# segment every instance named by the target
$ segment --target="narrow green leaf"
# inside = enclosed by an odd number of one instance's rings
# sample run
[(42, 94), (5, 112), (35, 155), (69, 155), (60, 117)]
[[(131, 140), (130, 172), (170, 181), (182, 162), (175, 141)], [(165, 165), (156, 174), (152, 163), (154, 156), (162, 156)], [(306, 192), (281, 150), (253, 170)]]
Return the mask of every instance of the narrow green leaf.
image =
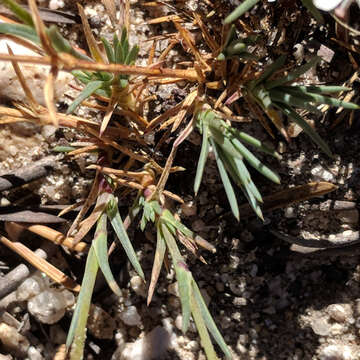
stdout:
[(174, 266), (176, 274), (178, 284), (179, 294), (181, 302), (182, 308), (182, 331), (184, 334), (187, 332), (190, 322), (191, 309), (190, 306), (190, 300), (192, 291), (191, 286), (192, 280), (192, 276), (185, 263), (183, 262), (174, 262)]
[(201, 150), (197, 166), (196, 174), (194, 184), (194, 189), (195, 195), (197, 195), (201, 182), (203, 175), (204, 170), (208, 155), (209, 151), (208, 130), (208, 124), (204, 122), (203, 121), (202, 128), (202, 143)]
[(214, 339), (228, 359), (232, 358), (231, 354), (225, 342), (214, 321), (207, 307), (199, 289), (194, 280), (192, 283), (194, 297), (199, 307), (206, 325)]
[(284, 104), (282, 106), (280, 105), (276, 105), (283, 113), (289, 117), (304, 130), (304, 131), (329, 157), (332, 157), (332, 154), (328, 146), (322, 139), (314, 129), (295, 111), (290, 107)]
[(172, 258), (174, 265), (176, 276), (178, 282), (179, 292), (181, 302), (183, 318), (182, 330), (185, 334), (189, 325), (190, 319), (190, 307), (191, 285), (192, 276), (187, 267), (181, 255), (176, 243), (175, 239), (169, 230), (167, 221), (164, 221), (164, 219), (162, 216), (159, 221), (162, 234), (166, 243)]
[(52, 25), (51, 25), (49, 29), (46, 29), (46, 32), (50, 39), (52, 44), (57, 52), (64, 52), (70, 54), (76, 58), (79, 59), (89, 61), (93, 61), (91, 58), (75, 50), (71, 45), (61, 34), (58, 30), (56, 26)]
[(89, 97), (99, 89), (103, 86), (103, 81), (92, 81), (87, 84), (80, 94), (72, 103), (67, 110), (66, 114), (71, 114), (83, 101)]
[(123, 49), (120, 42), (117, 42), (114, 48), (115, 48), (115, 60), (117, 64), (123, 64), (125, 55), (124, 56)]
[(265, 145), (259, 140), (246, 133), (238, 131), (238, 130), (231, 127), (229, 127), (229, 131), (231, 131), (235, 137), (239, 138), (241, 141), (245, 142), (250, 145), (255, 147), (259, 150), (272, 156), (280, 160), (281, 159), (281, 155), (277, 153), (277, 151), (268, 147)]
[(116, 295), (120, 297), (122, 293), (114, 278), (113, 274), (112, 274), (108, 260), (107, 232), (106, 226), (107, 222), (107, 218), (106, 213), (103, 213), (98, 220), (94, 240), (93, 239), (94, 248), (98, 263), (105, 278), (109, 286)]
[(337, 107), (342, 107), (348, 109), (354, 110), (358, 110), (360, 108), (357, 104), (350, 102), (346, 102), (342, 100), (331, 97), (309, 92), (304, 92), (300, 90), (303, 95), (308, 97), (309, 101), (311, 101), (317, 104), (326, 104)]
[(38, 36), (36, 32), (32, 27), (27, 25), (17, 24), (0, 23), (0, 33), (5, 34), (12, 35), (21, 38), (29, 40), (34, 43), (38, 45), (40, 45), (40, 41)]
[(348, 87), (340, 86), (315, 85), (305, 86), (297, 85), (295, 86), (285, 86), (281, 88), (285, 89), (289, 89), (287, 88), (293, 89), (294, 87), (298, 90), (308, 93), (314, 93), (321, 94), (326, 93), (324, 94), (337, 93), (343, 91), (348, 91), (352, 90), (352, 89)]
[(25, 9), (16, 2), (17, 1), (11, 0), (1, 0), (0, 3), (4, 4), (7, 8), (11, 10), (17, 17), (20, 20), (34, 29), (34, 25), (31, 14)]
[(166, 245), (161, 229), (161, 225), (160, 227), (161, 222), (157, 222), (156, 226), (157, 230), (157, 241), (154, 260), (153, 265), (150, 284), (149, 286), (147, 300), (147, 305), (149, 305), (153, 296), (156, 284), (158, 280), (164, 259), (166, 249)]
[(217, 357), (209, 335), (209, 333), (204, 320), (203, 317), (202, 313), (194, 295), (191, 298), (191, 309), (193, 318), (200, 337), (202, 347), (203, 347), (205, 352), (207, 360), (218, 360), (218, 357)]
[(183, 233), (186, 236), (192, 238), (194, 238), (194, 233), (179, 221), (175, 219), (175, 218), (171, 213), (169, 210), (165, 209), (162, 213), (161, 218), (167, 222), (168, 223), (169, 223), (179, 231)]
[(141, 278), (144, 279), (144, 274), (133, 247), (128, 236), (121, 218), (119, 212), (116, 199), (112, 195), (108, 204), (107, 209), (107, 213), (112, 225), (114, 230), (132, 265)]
[(71, 346), (70, 360), (82, 359), (86, 335), (86, 327), (91, 301), (93, 291), (97, 273), (99, 267), (93, 246), (91, 245), (87, 258), (83, 280), (81, 285), (81, 289), (79, 294), (66, 341), (66, 346), (68, 350)]
[(223, 132), (215, 128), (210, 126), (209, 128), (212, 139), (221, 147), (221, 149), (232, 157), (242, 159), (242, 155), (241, 154), (234, 146), (228, 137), (225, 136)]
[(78, 80), (84, 84), (87, 84), (92, 80), (90, 75), (89, 77), (84, 71), (78, 70), (74, 70), (71, 72), (73, 76), (77, 78)]
[(230, 180), (227, 174), (225, 167), (221, 158), (219, 154), (219, 151), (215, 142), (212, 142), (212, 146), (220, 175), (230, 206), (233, 214), (235, 218), (239, 221), (240, 219), (240, 215), (237, 201), (235, 193)]
[(107, 55), (107, 60), (108, 58), (109, 63), (115, 63), (115, 56), (114, 51), (111, 45), (107, 39), (103, 37), (101, 37), (101, 40), (103, 44), (105, 51)]
[(139, 48), (136, 44), (131, 50), (130, 53), (129, 51), (125, 60), (125, 65), (132, 65), (134, 64), (139, 52)]
[(253, 196), (257, 201), (262, 202), (262, 198), (260, 193), (255, 185), (252, 180), (249, 172), (243, 161), (235, 158), (233, 159), (229, 159), (229, 163), (231, 164), (237, 175), (241, 180), (241, 182), (240, 186), (242, 185), (246, 190), (249, 194), (253, 195)]
[(227, 55), (230, 56), (232, 56), (240, 54), (246, 51), (247, 50), (247, 46), (243, 41), (242, 39), (236, 39), (238, 40), (233, 40), (226, 48), (225, 50)]
[(267, 91), (262, 85), (258, 85), (253, 91), (253, 94), (260, 100), (264, 107), (264, 108), (268, 109), (271, 107), (272, 103), (272, 102), (269, 91)]
[(227, 16), (224, 22), (226, 24), (228, 24), (236, 20), (237, 19), (254, 6), (260, 0), (246, 0), (240, 4), (231, 14)]
[(162, 217), (159, 219), (161, 231), (162, 233), (168, 249), (173, 260), (173, 262), (179, 262), (183, 261), (183, 257), (182, 257), (177, 245), (174, 237), (169, 228), (167, 221)]
[(297, 97), (296, 94), (290, 93), (284, 93), (280, 91), (274, 89), (270, 91), (270, 95), (273, 102), (278, 102), (291, 106), (299, 108), (303, 108), (311, 112), (313, 112), (318, 113), (319, 111), (316, 107), (310, 104), (311, 99), (310, 95), (308, 99), (309, 100), (304, 99), (305, 95), (304, 93), (302, 97), (300, 93)]
[(288, 75), (275, 80), (265, 82), (265, 88), (269, 90), (275, 87), (280, 86), (293, 81), (295, 80), (306, 72), (317, 64), (321, 59), (321, 58), (317, 56), (313, 58), (309, 61), (309, 62), (299, 67), (295, 70), (289, 73)]

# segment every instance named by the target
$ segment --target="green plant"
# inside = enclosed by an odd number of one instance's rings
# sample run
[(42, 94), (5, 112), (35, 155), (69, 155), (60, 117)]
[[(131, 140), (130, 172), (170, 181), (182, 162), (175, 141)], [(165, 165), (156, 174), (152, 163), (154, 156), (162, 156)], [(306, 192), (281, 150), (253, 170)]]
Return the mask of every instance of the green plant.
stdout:
[(91, 301), (93, 291), (98, 270), (100, 268), (109, 286), (116, 295), (121, 296), (121, 290), (115, 280), (110, 268), (108, 258), (107, 231), (107, 220), (109, 220), (116, 234), (117, 238), (125, 251), (132, 265), (143, 280), (144, 274), (135, 252), (126, 231), (118, 209), (118, 199), (109, 191), (109, 187), (102, 186), (99, 190), (96, 207), (103, 209), (97, 213), (98, 220), (94, 237), (87, 258), (85, 270), (80, 292), (77, 301), (66, 341), (67, 349), (71, 348), (70, 355), (70, 359), (82, 359), (86, 335), (86, 327)]
[[(261, 0), (245, 0), (232, 12), (227, 16), (224, 22), (225, 24), (229, 24), (237, 19), (241, 16), (246, 12), (248, 11), (260, 1)], [(312, 0), (302, 0), (303, 5), (307, 8), (310, 13), (314, 16), (319, 23), (323, 23), (323, 18), (321, 14), (317, 8), (313, 4)]]
[(218, 55), (217, 60), (224, 60), (233, 57), (237, 57), (241, 59), (254, 59), (255, 57), (246, 50), (248, 50), (247, 46), (255, 43), (258, 37), (257, 35), (253, 36), (249, 36), (245, 38), (239, 38), (236, 33), (236, 29), (234, 25), (232, 25), (228, 33), (222, 50), (220, 54)]
[(279, 117), (278, 110), (301, 127), (304, 131), (328, 156), (332, 156), (331, 152), (328, 146), (311, 126), (296, 112), (295, 108), (300, 108), (305, 109), (311, 112), (318, 112), (316, 106), (323, 104), (350, 109), (359, 109), (359, 106), (353, 103), (340, 100), (326, 95), (328, 94), (351, 90), (349, 88), (338, 86), (315, 86), (313, 85), (307, 86), (292, 84), (297, 79), (321, 60), (318, 56), (314, 58), (306, 64), (300, 67), (284, 76), (274, 76), (284, 65), (286, 57), (282, 56), (272, 64), (268, 66), (258, 78), (249, 82), (245, 85), (244, 94), (261, 107), (261, 108), (275, 124), (279, 124)]
[[(68, 114), (73, 112), (82, 102), (95, 93), (104, 97), (111, 98), (117, 103), (121, 102), (127, 106), (133, 108), (132, 101), (129, 97), (128, 91), (129, 77), (128, 75), (114, 75), (114, 74), (102, 71), (92, 72), (78, 70), (73, 71), (73, 75), (86, 86), (85, 87), (80, 94), (69, 107), (67, 111)], [(115, 34), (113, 38), (113, 43), (111, 44), (104, 38), (101, 39), (105, 49), (108, 63), (130, 65), (134, 64), (140, 48), (136, 45), (132, 47), (129, 44), (128, 39), (127, 30), (124, 26), (120, 38)], [(102, 56), (99, 51), (96, 56)]]
[(238, 205), (235, 193), (231, 183), (230, 178), (240, 187), (255, 213), (261, 218), (263, 218), (260, 206), (262, 199), (261, 195), (257, 188), (253, 182), (244, 162), (246, 162), (267, 178), (276, 183), (280, 183), (280, 178), (275, 172), (266, 166), (245, 147), (243, 143), (253, 146), (258, 150), (271, 155), (279, 159), (280, 157), (277, 152), (268, 148), (257, 139), (228, 125), (211, 110), (199, 110), (196, 115), (198, 128), (202, 134), (202, 145), (194, 185), (195, 194), (198, 192), (203, 174), (210, 147), (211, 146), (214, 152), (217, 165), (226, 193), (230, 206), (235, 217), (239, 220), (240, 216)]

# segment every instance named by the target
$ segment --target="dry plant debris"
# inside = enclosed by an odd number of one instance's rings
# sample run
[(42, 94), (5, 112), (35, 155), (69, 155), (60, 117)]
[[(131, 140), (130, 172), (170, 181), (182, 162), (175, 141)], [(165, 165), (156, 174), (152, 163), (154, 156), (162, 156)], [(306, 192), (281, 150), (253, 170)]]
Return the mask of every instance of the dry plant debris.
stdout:
[[(54, 282), (34, 297), (27, 310), (41, 323), (54, 324), (65, 315), (66, 300), (59, 300), (66, 288), (78, 294), (71, 321), (56, 347), (39, 350), (33, 346), (34, 338), (15, 328), (11, 313), (2, 331), (16, 334), (12, 343), (3, 333), (0, 337), (6, 351), (21, 357), (43, 353), (44, 357), (79, 359), (104, 352), (86, 335), (88, 330), (95, 338), (111, 338), (115, 325), (112, 318), (94, 303), (93, 293), (106, 283), (121, 304), (119, 319), (128, 326), (140, 326), (140, 318), (136, 306), (127, 306), (129, 294), (119, 284), (111, 262), (122, 248), (131, 266), (133, 291), (147, 299), (147, 306), (154, 300), (163, 265), (170, 276), (175, 280), (181, 317), (176, 326), (185, 336), (195, 327), (207, 360), (217, 359), (220, 353), (227, 358), (238, 358), (244, 346), (235, 351), (222, 333), (226, 323), (216, 321), (208, 308), (208, 295), (197, 281), (191, 265), (199, 259), (205, 269), (208, 260), (201, 248), (218, 256), (218, 246), (223, 250), (223, 243), (205, 239), (204, 232), (217, 225), (203, 226), (195, 221), (190, 229), (177, 211), (179, 203), (186, 210), (188, 194), (186, 184), (174, 185), (172, 178), (181, 178), (190, 169), (176, 164), (188, 143), (201, 133), (199, 158), (186, 154), (186, 167), (193, 165), (194, 193), (199, 199), (215, 161), (220, 180), (227, 199), (222, 206), (229, 208), (237, 222), (255, 215), (265, 224), (267, 214), (275, 209), (289, 209), (295, 204), (326, 195), (338, 189), (326, 169), (317, 169), (320, 179), (282, 188), (261, 184), (261, 176), (280, 185), (283, 158), (291, 159), (281, 148), (293, 148), (292, 139), (302, 131), (331, 159), (335, 159), (331, 145), (322, 138), (324, 124), (318, 120), (338, 107), (331, 129), (349, 115), (349, 126), (353, 125), (358, 109), (358, 50), (353, 35), (358, 33), (348, 16), (350, 2), (344, 1), (341, 8), (324, 9), (318, 2), (303, 0), (290, 5), (284, 0), (275, 4), (254, 0), (245, 0), (231, 13), (232, 7), (207, 0), (195, 4), (191, 1), (157, 1), (141, 3), (143, 13), (153, 14), (144, 24), (172, 29), (163, 34), (156, 34), (139, 43), (132, 43), (132, 9), (130, 1), (101, 0), (109, 23), (106, 37), (94, 30), (84, 7), (78, 2), (73, 14), (41, 8), (32, 0), (25, 6), (13, 0), (2, 0), (0, 31), (5, 45), (0, 56), (4, 71), (10, 71), (20, 95), (7, 94), (12, 102), (0, 105), (0, 124), (5, 127), (25, 123), (35, 127), (53, 127), (56, 131), (69, 131), (74, 141), (59, 142), (51, 151), (64, 153), (66, 161), (73, 163), (80, 159), (91, 159), (82, 168), (92, 175), (90, 188), (86, 196), (62, 207), (57, 217), (40, 207), (6, 204), (0, 210), (0, 220), (4, 222), (0, 242)], [(331, 18), (317, 9), (335, 10), (337, 42), (344, 50), (352, 73), (335, 81), (321, 81), (315, 70), (326, 71), (321, 56), (307, 54), (304, 63), (289, 51), (299, 35), (290, 34), (289, 20), (282, 16), (275, 31), (270, 26), (280, 8), (291, 12), (301, 31), (301, 14), (309, 12), (310, 29), (317, 22), (330, 31), (335, 25)], [(326, 248), (321, 254), (335, 255), (327, 248), (353, 246), (359, 243), (356, 221), (350, 220), (350, 208), (336, 214), (347, 224), (341, 238), (308, 237), (271, 229), (274, 237), (304, 248)], [(113, 357), (120, 359), (162, 357), (172, 341), (172, 326), (168, 325), (150, 332), (127, 348), (121, 339)], [(13, 188), (23, 188), (55, 171), (52, 160), (62, 162), (61, 158), (49, 157), (50, 165), (44, 162), (3, 174), (0, 178), (0, 190), (11, 192)], [(40, 257), (21, 237), (30, 232), (58, 246), (55, 256)], [(150, 268), (139, 254), (132, 235), (138, 231), (153, 239), (155, 254)], [(1, 310), (20, 299), (9, 276), (0, 282)], [(70, 25), (79, 23), (85, 42), (75, 45), (53, 24), (53, 20)], [(53, 321), (42, 320), (41, 312), (30, 310), (45, 300), (63, 303)], [(318, 359), (328, 359), (339, 351), (339, 359), (357, 359), (352, 350), (334, 344), (319, 350)], [(58, 101), (60, 84), (70, 88), (64, 93), (71, 102), (64, 110), (63, 100)], [(34, 89), (29, 70), (42, 79), (40, 96)], [(169, 338), (157, 353), (152, 348), (162, 335)], [(170, 104), (160, 104), (166, 97), (169, 88), (174, 90)], [(220, 221), (230, 217), (228, 212), (219, 211), (214, 218)], [(264, 129), (251, 134), (256, 118)], [(97, 328), (103, 321), (108, 328), (104, 337)], [(244, 294), (232, 283), (228, 286), (235, 295)], [(77, 269), (86, 257), (86, 264), (82, 273)], [(265, 165), (267, 155), (272, 156), (271, 166)], [(128, 204), (127, 216), (123, 217), (123, 204)], [(141, 50), (150, 43), (148, 54)], [(159, 99), (160, 111), (153, 110)], [(252, 148), (263, 154), (255, 157)], [(239, 206), (239, 199), (249, 202)], [(104, 279), (100, 285), (99, 269)], [(245, 197), (239, 197), (239, 188)], [(29, 274), (26, 270), (20, 279)], [(16, 342), (23, 345), (17, 349)]]

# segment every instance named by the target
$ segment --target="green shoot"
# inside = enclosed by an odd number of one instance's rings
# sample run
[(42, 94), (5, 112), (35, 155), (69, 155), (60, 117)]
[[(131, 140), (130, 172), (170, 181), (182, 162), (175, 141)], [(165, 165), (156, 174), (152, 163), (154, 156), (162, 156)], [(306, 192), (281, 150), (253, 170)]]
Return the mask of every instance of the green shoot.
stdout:
[(258, 104), (269, 117), (273, 120), (272, 114), (278, 110), (288, 117), (300, 126), (309, 137), (330, 157), (333, 157), (328, 146), (311, 126), (304, 120), (300, 116), (295, 110), (297, 108), (305, 109), (312, 112), (317, 112), (317, 106), (324, 104), (353, 110), (360, 109), (358, 105), (350, 102), (346, 102), (326, 95), (342, 91), (349, 91), (349, 88), (338, 86), (304, 86), (295, 84), (291, 84), (320, 61), (320, 57), (315, 57), (306, 64), (296, 69), (285, 76), (272, 79), (273, 75), (280, 70), (285, 62), (285, 56), (281, 56), (274, 63), (267, 67), (263, 73), (258, 79), (250, 81), (246, 86), (247, 94), (254, 102)]
[(194, 186), (194, 191), (196, 195), (199, 189), (210, 144), (214, 152), (216, 161), (229, 203), (234, 216), (239, 220), (240, 216), (235, 192), (231, 183), (230, 178), (240, 187), (256, 214), (262, 219), (262, 213), (259, 205), (262, 201), (261, 195), (254, 184), (248, 171), (245, 165), (244, 160), (255, 169), (270, 180), (276, 183), (280, 183), (280, 178), (275, 172), (266, 166), (247, 149), (243, 143), (246, 143), (253, 146), (259, 150), (275, 157), (279, 159), (279, 154), (263, 145), (260, 141), (246, 134), (235, 129), (216, 116), (211, 110), (204, 110), (197, 113), (197, 124), (203, 136), (202, 145)]

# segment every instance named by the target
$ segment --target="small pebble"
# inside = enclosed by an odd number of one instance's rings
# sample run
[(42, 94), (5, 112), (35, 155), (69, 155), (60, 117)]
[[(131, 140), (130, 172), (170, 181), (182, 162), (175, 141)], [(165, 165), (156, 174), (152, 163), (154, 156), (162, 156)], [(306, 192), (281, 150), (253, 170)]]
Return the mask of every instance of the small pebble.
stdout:
[(136, 275), (137, 276), (133, 276), (130, 280), (130, 285), (133, 291), (138, 295), (144, 298), (146, 298), (147, 297), (146, 286), (142, 278), (141, 277)]
[(326, 318), (324, 318), (320, 317), (313, 320), (313, 321), (311, 324), (311, 326), (315, 334), (322, 336), (326, 336), (329, 335), (331, 327)]
[(62, 292), (49, 289), (37, 295), (29, 300), (27, 306), (28, 310), (36, 319), (42, 323), (49, 324), (53, 324), (60, 320), (65, 314), (66, 303)]
[(92, 305), (90, 309), (87, 325), (89, 332), (95, 337), (99, 339), (113, 339), (113, 334), (117, 327), (115, 320), (105, 311), (100, 307), (96, 305)]
[(338, 322), (343, 323), (352, 316), (352, 309), (350, 304), (332, 304), (328, 306), (326, 310), (328, 314), (329, 314), (331, 318)]
[(191, 201), (186, 202), (183, 204), (181, 204), (181, 212), (185, 217), (189, 217), (194, 216), (197, 214), (197, 207), (195, 202), (191, 200)]
[(141, 325), (141, 318), (135, 306), (130, 306), (125, 309), (125, 310), (121, 312), (119, 316), (122, 321), (127, 325), (132, 326), (137, 326)]
[(355, 360), (354, 354), (353, 354), (352, 350), (348, 346), (342, 345), (328, 345), (322, 349), (319, 355), (319, 360)]
[(20, 334), (15, 328), (11, 327), (4, 323), (0, 323), (0, 340), (4, 349), (14, 355), (20, 357), (25, 357), (29, 348), (30, 344), (26, 337)]

